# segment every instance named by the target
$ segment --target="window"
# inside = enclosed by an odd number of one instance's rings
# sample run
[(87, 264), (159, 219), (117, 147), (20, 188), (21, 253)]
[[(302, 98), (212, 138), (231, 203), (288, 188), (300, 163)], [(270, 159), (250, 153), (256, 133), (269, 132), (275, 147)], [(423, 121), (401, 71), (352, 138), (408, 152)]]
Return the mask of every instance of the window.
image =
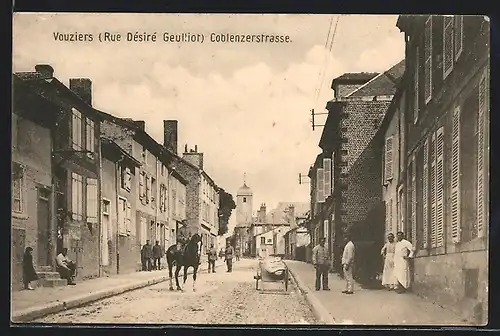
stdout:
[(325, 201), (324, 184), (324, 169), (322, 168), (318, 168), (317, 171), (317, 201), (318, 203), (322, 203)]
[(265, 243), (265, 237), (261, 237), (260, 240), (261, 240), (261, 244), (264, 245)]
[(422, 209), (423, 207), (422, 218), (422, 225), (423, 229), (422, 236), (422, 248), (427, 249), (428, 247), (428, 224), (429, 226), (428, 218), (429, 214), (428, 212), (428, 208), (429, 172), (428, 162), (429, 150), (429, 142), (427, 138), (424, 145), (423, 154), (423, 159), (422, 182), (422, 200), (423, 204)]
[(146, 185), (145, 194), (145, 202), (146, 204), (150, 202), (151, 194), (151, 181), (150, 177), (146, 176), (145, 177), (145, 187)]
[(486, 114), (488, 113), (487, 80), (486, 74), (484, 74), (481, 79), (479, 85), (479, 103), (477, 125), (477, 190), (476, 194), (477, 208), (477, 236), (482, 238), (485, 234), (485, 209), (486, 205), (485, 188), (486, 179), (485, 178), (486, 174), (485, 155), (485, 150)]
[(94, 157), (95, 147), (95, 125), (94, 121), (88, 118), (86, 120), (86, 150), (92, 153), (87, 153), (88, 157), (92, 158)]
[(142, 201), (145, 195), (145, 173), (143, 172), (141, 172), (139, 176), (139, 199)]
[(81, 112), (75, 109), (72, 109), (72, 148), (76, 151), (81, 151), (83, 146), (82, 127), (82, 117)]
[(331, 195), (332, 187), (331, 183), (332, 167), (331, 165), (332, 163), (330, 158), (325, 158), (323, 159), (324, 179), (324, 188), (325, 198), (327, 198)]
[(451, 222), (451, 236), (454, 243), (459, 243), (461, 239), (461, 218), (460, 177), (460, 108), (456, 108), (453, 113), (452, 122), (452, 135), (451, 158), (451, 193), (450, 191), (451, 199), (451, 214), (450, 218)]
[(413, 154), (411, 165), (411, 213), (410, 217), (411, 221), (411, 241), (414, 246), (417, 246), (417, 213), (416, 215), (417, 207), (417, 198), (416, 175), (416, 158)]
[(267, 239), (267, 244), (272, 244), (273, 241), (272, 238), (268, 238), (270, 239)]
[(155, 208), (156, 204), (157, 187), (156, 183), (156, 179), (152, 177), (151, 178), (151, 204), (152, 208)]
[(247, 199), (246, 197), (243, 197), (243, 203), (246, 203)]
[(462, 52), (463, 48), (463, 19), (464, 19), (463, 15), (458, 15), (454, 16), (454, 50), (455, 62), (459, 58)]
[(14, 162), (12, 172), (12, 211), (18, 213), (24, 212), (24, 167), (18, 163)]
[(415, 61), (414, 75), (414, 92), (413, 111), (414, 115), (413, 116), (414, 120), (414, 124), (416, 124), (419, 118), (419, 85), (420, 53), (418, 45), (416, 48), (414, 63)]
[(97, 180), (95, 179), (87, 178), (86, 181), (87, 211), (87, 223), (97, 223), (98, 207), (98, 199)]
[(142, 161), (143, 163), (147, 163), (147, 151), (145, 147), (143, 145), (142, 149), (141, 158), (142, 156)]
[(425, 102), (426, 104), (431, 100), (432, 96), (432, 14), (427, 20), (425, 24), (425, 45), (424, 50), (425, 62), (425, 66), (424, 73), (425, 71), (424, 86), (424, 90)]
[(118, 202), (118, 224), (119, 234), (123, 236), (125, 236), (129, 234), (131, 230), (130, 231), (131, 223), (131, 206), (127, 199), (119, 197)]
[(332, 156), (331, 160), (332, 164), (331, 173), (331, 184), (332, 194), (333, 194), (335, 186), (334, 181), (335, 183), (335, 175), (334, 177), (335, 171), (335, 152), (332, 152)]
[(391, 135), (390, 137), (386, 138), (385, 145), (385, 158), (384, 163), (385, 161), (384, 174), (386, 184), (389, 181), (393, 179), (393, 138)]
[(126, 167), (123, 167), (121, 170), (121, 187), (126, 190), (130, 192), (131, 190), (131, 184), (132, 176), (130, 168)]
[(83, 220), (83, 176), (79, 175), (75, 173), (72, 173), (72, 197), (71, 201), (72, 205), (72, 220)]
[(443, 164), (444, 134), (443, 127), (440, 127), (432, 136), (430, 153), (431, 152), (430, 160), (431, 162), (431, 178), (430, 182), (431, 186), (431, 248), (442, 247), (444, 244), (444, 225), (443, 220), (444, 212), (443, 173)]
[(443, 79), (446, 79), (453, 69), (454, 59), (454, 48), (453, 44), (454, 34), (453, 27), (454, 29), (454, 20), (453, 16), (444, 15), (443, 20)]
[(103, 199), (102, 202), (102, 211), (103, 215), (110, 215), (110, 201), (106, 199)]

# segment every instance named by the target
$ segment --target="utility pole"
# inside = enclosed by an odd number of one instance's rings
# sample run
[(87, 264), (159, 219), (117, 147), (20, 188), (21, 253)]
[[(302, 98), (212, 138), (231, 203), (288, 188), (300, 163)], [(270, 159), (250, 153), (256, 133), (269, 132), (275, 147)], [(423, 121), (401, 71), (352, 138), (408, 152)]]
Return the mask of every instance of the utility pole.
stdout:
[(298, 176), (299, 185), (306, 184), (310, 183), (310, 181), (305, 181), (302, 179), (310, 177), (306, 174), (299, 173)]
[(323, 127), (326, 125), (319, 125), (315, 124), (315, 116), (320, 115), (328, 115), (328, 113), (315, 113), (315, 108), (311, 109), (311, 116), (312, 130), (314, 131), (316, 127)]

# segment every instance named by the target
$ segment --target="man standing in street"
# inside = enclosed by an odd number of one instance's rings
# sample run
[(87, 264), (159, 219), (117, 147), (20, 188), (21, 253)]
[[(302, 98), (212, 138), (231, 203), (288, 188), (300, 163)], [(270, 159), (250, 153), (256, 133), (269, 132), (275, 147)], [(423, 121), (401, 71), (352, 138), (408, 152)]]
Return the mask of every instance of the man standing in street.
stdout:
[(227, 272), (232, 272), (232, 265), (234, 253), (234, 250), (229, 241), (226, 243), (225, 256), (225, 260), (227, 267)]
[(150, 240), (147, 240), (145, 246), (144, 244), (141, 251), (141, 255), (143, 263), (143, 270), (146, 271), (152, 271), (152, 262), (153, 254), (152, 247), (150, 244)]
[(156, 241), (156, 244), (153, 246), (152, 251), (153, 256), (154, 260), (153, 268), (156, 270), (160, 270), (161, 269), (161, 265), (160, 263), (161, 259), (163, 256), (163, 250), (161, 246), (159, 245), (159, 241)]
[(328, 273), (329, 269), (328, 250), (325, 245), (326, 238), (320, 238), (319, 244), (314, 247), (312, 251), (312, 258), (313, 264), (316, 270), (316, 277), (315, 288), (318, 292), (321, 288), (321, 281), (323, 286), (323, 290), (330, 290), (328, 286)]
[(345, 245), (342, 258), (343, 272), (346, 283), (346, 289), (341, 293), (349, 294), (353, 294), (354, 281), (353, 278), (352, 267), (354, 262), (355, 252), (355, 247), (353, 243), (349, 234), (346, 234), (345, 237), (346, 245)]
[(211, 244), (210, 249), (208, 252), (208, 273), (215, 273), (215, 262), (217, 259), (217, 251), (213, 244)]
[(236, 262), (237, 261), (239, 261), (240, 255), (240, 247), (237, 247), (235, 251)]
[(414, 251), (413, 245), (409, 241), (405, 239), (403, 232), (397, 232), (397, 242), (395, 247), (394, 260), (394, 276), (397, 283), (396, 292), (399, 294), (403, 293), (409, 288), (410, 284), (410, 273), (409, 260), (413, 257)]

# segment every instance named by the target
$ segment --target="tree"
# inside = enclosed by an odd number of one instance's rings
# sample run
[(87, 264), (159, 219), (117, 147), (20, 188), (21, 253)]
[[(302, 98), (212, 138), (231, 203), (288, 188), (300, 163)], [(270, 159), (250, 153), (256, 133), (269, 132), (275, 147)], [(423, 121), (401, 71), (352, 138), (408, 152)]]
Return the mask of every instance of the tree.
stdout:
[(218, 235), (220, 236), (225, 234), (228, 230), (229, 219), (231, 218), (232, 210), (236, 208), (236, 205), (231, 194), (227, 193), (224, 189), (220, 188), (219, 191), (219, 208), (218, 212), (219, 220), (219, 226)]

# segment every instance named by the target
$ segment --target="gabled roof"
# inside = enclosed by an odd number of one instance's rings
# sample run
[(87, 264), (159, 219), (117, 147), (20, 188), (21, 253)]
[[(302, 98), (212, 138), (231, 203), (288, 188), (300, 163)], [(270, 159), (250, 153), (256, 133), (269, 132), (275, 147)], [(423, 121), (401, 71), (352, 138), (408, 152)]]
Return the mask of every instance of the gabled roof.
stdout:
[(388, 70), (376, 76), (369, 81), (346, 96), (345, 98), (363, 97), (370, 96), (379, 96), (394, 95), (396, 91), (396, 88), (405, 70), (405, 60), (402, 60)]
[(342, 83), (350, 83), (354, 84), (359, 83), (364, 83), (370, 80), (374, 77), (378, 75), (378, 73), (376, 72), (361, 72), (357, 73), (345, 73), (342, 75), (332, 80), (332, 83), (331, 88), (334, 89), (335, 85)]

